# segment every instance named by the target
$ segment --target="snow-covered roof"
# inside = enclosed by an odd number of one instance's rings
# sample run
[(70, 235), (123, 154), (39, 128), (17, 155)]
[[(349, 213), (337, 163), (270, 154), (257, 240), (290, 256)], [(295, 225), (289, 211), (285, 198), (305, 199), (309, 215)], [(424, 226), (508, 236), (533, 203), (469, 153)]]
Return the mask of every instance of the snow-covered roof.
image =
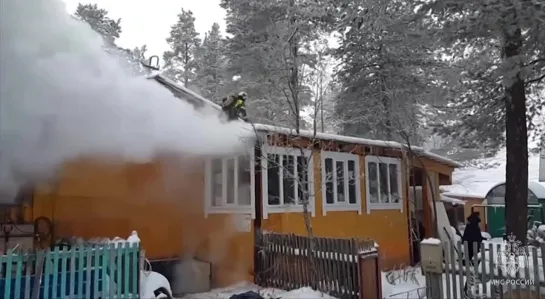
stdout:
[[(485, 198), (488, 192), (494, 187), (505, 182), (505, 176), (506, 154), (505, 150), (501, 150), (495, 157), (483, 159), (474, 162), (484, 165), (492, 165), (492, 167), (482, 168), (484, 167), (466, 167), (456, 169), (453, 173), (453, 184), (440, 187), (442, 192), (448, 196), (465, 197)], [(538, 186), (536, 184), (543, 186), (545, 182), (538, 182), (539, 166), (539, 154), (533, 154), (528, 156), (528, 168), (529, 188), (533, 188), (530, 185)], [(545, 198), (541, 197), (536, 194), (537, 198)]]
[[(323, 133), (304, 130), (300, 130), (298, 135), (303, 137), (312, 138), (323, 140), (329, 140), (357, 144), (386, 147), (400, 149), (407, 149), (406, 145), (393, 141), (388, 141), (369, 139), (333, 134)], [(419, 155), (423, 156), (444, 164), (455, 167), (461, 167), (461, 164), (451, 159), (427, 151), (420, 147), (415, 146), (411, 146), (412, 151)], [(257, 131), (264, 131), (290, 135), (297, 135), (296, 129), (262, 124), (255, 124), (254, 126)]]
[[(392, 141), (385, 141), (346, 136), (333, 134), (321, 133), (304, 130), (300, 130), (298, 135), (304, 137), (343, 142), (355, 144), (360, 144), (372, 146), (378, 146), (401, 149), (406, 149), (407, 147), (400, 143)], [(160, 72), (155, 72), (148, 76), (148, 79), (154, 79), (165, 85), (187, 96), (189, 101), (199, 101), (204, 105), (209, 106), (221, 111), (221, 106), (201, 96), (185, 87), (166, 77)], [(453, 160), (427, 151), (420, 147), (412, 146), (412, 151), (419, 155), (423, 156), (444, 164), (454, 167), (461, 167), (461, 164)], [(262, 124), (253, 124), (253, 129), (260, 131), (272, 132), (281, 134), (296, 135), (296, 130), (284, 127), (274, 126)]]
[(535, 196), (539, 199), (545, 199), (545, 182), (531, 181), (529, 183), (529, 190), (533, 192)]
[(154, 79), (166, 85), (171, 88), (175, 89), (179, 92), (187, 96), (187, 100), (192, 101), (200, 101), (205, 105), (216, 109), (220, 111), (222, 110), (220, 106), (212, 101), (209, 100), (201, 96), (187, 88), (166, 77), (160, 72), (154, 72), (146, 78), (150, 79)]
[(440, 200), (443, 202), (452, 203), (450, 204), (457, 205), (465, 205), (465, 201), (455, 198), (447, 196), (444, 194), (440, 194)]

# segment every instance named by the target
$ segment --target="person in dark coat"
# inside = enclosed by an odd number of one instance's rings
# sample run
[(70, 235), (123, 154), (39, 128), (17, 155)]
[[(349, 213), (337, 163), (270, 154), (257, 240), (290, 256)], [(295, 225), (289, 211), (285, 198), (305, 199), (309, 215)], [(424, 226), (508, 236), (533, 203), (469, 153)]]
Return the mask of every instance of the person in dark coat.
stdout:
[[(481, 231), (479, 224), (481, 221), (479, 212), (473, 212), (467, 219), (468, 222), (465, 228), (462, 238), (462, 242), (468, 242), (468, 258), (471, 262), (474, 254), (478, 253), (481, 245), (484, 239), (482, 236)], [(477, 253), (474, 252), (474, 243), (477, 243)]]

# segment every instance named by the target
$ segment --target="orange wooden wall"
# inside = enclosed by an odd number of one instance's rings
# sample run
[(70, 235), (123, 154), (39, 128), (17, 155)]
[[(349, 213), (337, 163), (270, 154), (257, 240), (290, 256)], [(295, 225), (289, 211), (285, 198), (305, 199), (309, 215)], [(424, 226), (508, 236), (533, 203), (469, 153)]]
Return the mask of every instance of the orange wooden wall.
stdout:
[[(316, 236), (331, 237), (342, 237), (372, 239), (380, 246), (382, 265), (385, 269), (404, 264), (408, 265), (410, 261), (410, 256), (407, 211), (407, 200), (404, 200), (403, 212), (396, 210), (373, 210), (368, 215), (366, 211), (366, 189), (365, 174), (360, 177), (361, 189), (361, 195), (363, 207), (361, 216), (356, 211), (329, 212), (323, 217), (322, 209), (321, 174), (320, 168), (321, 160), (320, 153), (316, 152), (314, 156), (316, 194), (315, 198), (316, 204), (316, 216), (312, 218), (313, 231)], [(298, 213), (283, 213), (281, 214), (269, 214), (267, 219), (263, 221), (263, 228), (272, 231), (307, 235), (303, 215)], [(365, 172), (364, 156), (360, 156), (360, 171)], [(407, 184), (403, 183), (403, 194), (406, 194)], [(407, 177), (403, 174), (403, 182), (407, 182)]]
[[(182, 256), (195, 257), (213, 263), (213, 282), (220, 287), (243, 279), (252, 280), (254, 232), (237, 232), (230, 215), (214, 214), (204, 217), (204, 168), (201, 161), (180, 162), (167, 159), (163, 163), (159, 161), (147, 164), (109, 165), (100, 164), (90, 160), (71, 163), (67, 165), (60, 183), (56, 186), (36, 190), (32, 217), (46, 216), (54, 221), (56, 236), (109, 237), (127, 237), (132, 230), (137, 230), (149, 259), (170, 258)], [(410, 256), (408, 226), (407, 185), (408, 173), (403, 171), (404, 212), (397, 210), (374, 210), (367, 214), (365, 197), (366, 193), (365, 175), (361, 175), (362, 216), (355, 212), (328, 212), (326, 216), (322, 215), (320, 156), (319, 151), (314, 154), (316, 197), (316, 215), (312, 220), (315, 235), (327, 237), (352, 237), (373, 239), (380, 245), (383, 267), (388, 268), (409, 263)], [(306, 234), (303, 214), (271, 214), (262, 223), (263, 229), (288, 233)], [(360, 156), (360, 170), (365, 171), (364, 156)]]
[(80, 236), (85, 238), (102, 237), (118, 237), (126, 238), (133, 229), (137, 231), (149, 259), (171, 258), (181, 256), (195, 257), (213, 263), (213, 283), (223, 286), (241, 280), (252, 280), (250, 274), (253, 270), (253, 253), (254, 237), (253, 233), (241, 233), (236, 231), (230, 215), (211, 215), (204, 219), (204, 180), (202, 163), (154, 163), (138, 165), (102, 165), (92, 161), (67, 164), (61, 183), (57, 186), (39, 189), (35, 194), (33, 213), (34, 218), (45, 216), (53, 220), (56, 236)]

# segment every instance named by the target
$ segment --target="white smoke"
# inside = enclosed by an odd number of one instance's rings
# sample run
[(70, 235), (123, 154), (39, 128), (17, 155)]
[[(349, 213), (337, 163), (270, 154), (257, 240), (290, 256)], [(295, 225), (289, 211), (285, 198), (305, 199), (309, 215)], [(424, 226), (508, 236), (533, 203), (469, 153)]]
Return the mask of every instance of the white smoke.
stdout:
[(63, 3), (58, 0), (0, 0), (0, 69), (0, 193), (13, 195), (19, 186), (29, 180), (48, 178), (64, 162), (81, 156), (96, 155), (111, 157), (115, 159), (140, 162), (149, 160), (159, 153), (164, 152), (192, 155), (218, 155), (231, 154), (243, 150), (242, 135), (250, 133), (241, 122), (222, 123), (216, 115), (205, 116), (195, 111), (191, 105), (174, 97), (171, 92), (154, 81), (143, 78), (129, 77), (116, 60), (103, 51), (101, 38), (86, 24), (76, 20), (67, 14)]

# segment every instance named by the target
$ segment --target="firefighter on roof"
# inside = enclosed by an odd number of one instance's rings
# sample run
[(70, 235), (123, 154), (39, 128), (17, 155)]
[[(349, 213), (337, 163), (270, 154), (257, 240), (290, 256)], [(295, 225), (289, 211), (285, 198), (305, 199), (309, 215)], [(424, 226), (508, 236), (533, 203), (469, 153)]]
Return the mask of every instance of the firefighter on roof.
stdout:
[(223, 111), (227, 114), (229, 120), (235, 120), (239, 118), (245, 120), (246, 120), (247, 116), (245, 104), (247, 96), (246, 92), (241, 92), (237, 95), (232, 95), (222, 99), (222, 107)]

